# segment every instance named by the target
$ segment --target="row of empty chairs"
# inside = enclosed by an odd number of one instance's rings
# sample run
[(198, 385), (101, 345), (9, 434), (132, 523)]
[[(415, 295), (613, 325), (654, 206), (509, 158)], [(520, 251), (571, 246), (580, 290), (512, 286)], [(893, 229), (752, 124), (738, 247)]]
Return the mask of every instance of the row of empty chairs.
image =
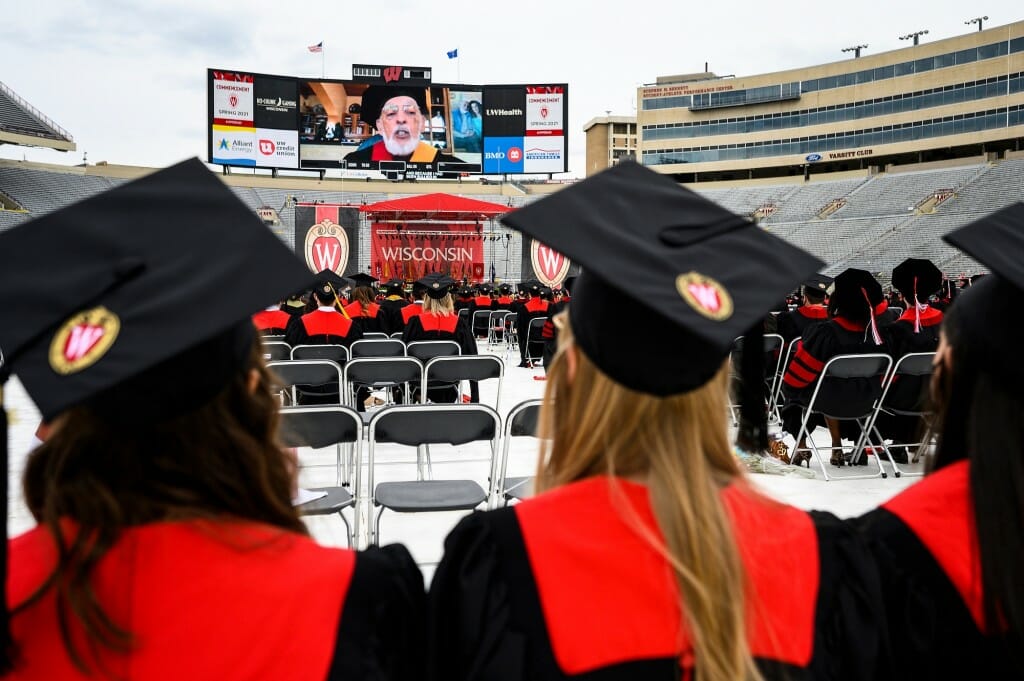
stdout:
[[(298, 507), (304, 515), (338, 514), (345, 524), (350, 545), (379, 544), (381, 517), (385, 509), (401, 513), (473, 510), (482, 506), (490, 508), (529, 496), (532, 491), (532, 479), (525, 477), (506, 477), (513, 438), (534, 437), (541, 400), (529, 400), (514, 406), (503, 423), (497, 411), (485, 405), (397, 405), (382, 409), (366, 424), (357, 412), (344, 406), (286, 407), (281, 412), (283, 441), (289, 446), (317, 448), (346, 445), (353, 451), (354, 481), (348, 489), (341, 485), (311, 489), (324, 495)], [(409, 475), (405, 479), (376, 482), (376, 457), (380, 445), (397, 445), (417, 450), (416, 465), (420, 448), (434, 444), (465, 445), (473, 443), (485, 447), (487, 464), (485, 484), (470, 478), (427, 480)], [(364, 487), (362, 450), (365, 439), (367, 454), (365, 465), (367, 477)], [(351, 508), (355, 520), (350, 523), (344, 511)], [(363, 528), (364, 514), (367, 519), (374, 516), (368, 528)]]

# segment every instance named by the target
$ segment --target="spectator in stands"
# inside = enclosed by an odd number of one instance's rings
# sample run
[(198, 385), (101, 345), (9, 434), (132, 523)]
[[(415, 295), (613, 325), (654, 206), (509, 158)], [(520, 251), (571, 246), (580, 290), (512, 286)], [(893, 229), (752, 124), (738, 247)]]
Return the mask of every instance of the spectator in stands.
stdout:
[[(534, 497), (509, 508), (469, 515), (450, 533), (429, 594), (430, 640), (428, 679), (688, 679), (877, 678), (881, 603), (872, 566), (853, 531), (829, 514), (812, 515), (761, 496), (744, 478), (730, 442), (726, 420), (729, 347), (734, 337), (756, 325), (767, 311), (764, 298), (777, 298), (821, 264), (816, 259), (658, 174), (631, 163), (624, 163), (505, 216), (506, 224), (544, 242), (583, 266), (569, 311), (559, 315), (559, 347), (551, 367), (538, 428), (542, 449)], [(752, 449), (765, 447), (763, 394), (743, 409), (742, 446)], [(633, 310), (628, 332), (623, 330), (621, 310)], [(760, 385), (760, 366), (756, 368), (751, 384)]]
[[(783, 389), (786, 401), (782, 410), (784, 430), (795, 436), (799, 433), (804, 410), (811, 398), (819, 375), (829, 359), (841, 354), (863, 354), (886, 351), (874, 314), (883, 300), (882, 288), (870, 273), (860, 269), (848, 269), (834, 279), (834, 289), (829, 301), (830, 320), (808, 328), (784, 375)], [(849, 379), (837, 388), (820, 391), (818, 398), (819, 407), (827, 411), (830, 404), (840, 404), (854, 397), (862, 391), (871, 391), (870, 379)], [(808, 425), (809, 432), (824, 422), (831, 436), (833, 451), (830, 463), (841, 467), (847, 460), (842, 451), (843, 422), (813, 414)], [(810, 459), (804, 438), (797, 442), (792, 461), (797, 465)]]
[[(422, 578), (407, 551), (397, 546), (360, 553), (316, 545), (291, 502), (295, 487), (295, 464), (277, 442), (277, 406), (250, 317), (252, 311), (306, 283), (309, 272), (217, 178), (195, 159), (129, 183), (0, 235), (0, 269), (6, 278), (0, 292), (0, 340), (13, 369), (53, 430), (27, 460), (24, 475), (25, 502), (39, 525), (6, 544), (13, 643), (0, 647), (0, 669), (19, 679), (150, 678), (326, 678), (330, 673), (357, 679), (365, 669), (380, 670), (384, 678), (409, 678), (418, 672)], [(42, 284), (56, 270), (67, 287), (50, 295)], [(91, 344), (64, 342), (84, 333), (98, 340)], [(1, 633), (7, 634), (8, 615), (4, 607)], [(29, 293), (39, 305), (22, 306)], [(83, 229), (82, 214), (96, 217)]]
[(820, 274), (816, 274), (803, 283), (801, 290), (802, 296), (801, 305), (792, 311), (786, 310), (781, 311), (776, 319), (776, 330), (784, 339), (787, 345), (795, 338), (803, 336), (809, 326), (828, 320), (828, 316), (825, 304), (828, 288), (832, 282), (832, 278)]
[[(455, 313), (451, 293), (455, 280), (441, 273), (431, 273), (417, 282), (425, 293), (422, 303), (422, 312), (418, 315), (411, 317), (403, 332), (402, 340), (407, 344), (415, 341), (450, 340), (457, 342), (463, 355), (478, 355), (476, 343), (467, 321)], [(459, 400), (458, 385), (428, 389), (428, 398), (435, 403), (451, 403)], [(478, 382), (470, 381), (471, 401), (479, 403), (479, 393)]]
[(994, 274), (964, 291), (945, 315), (931, 383), (938, 419), (938, 445), (929, 476), (861, 519), (861, 526), (872, 542), (883, 583), (890, 632), (904, 632), (894, 649), (894, 678), (941, 678), (1018, 679), (1024, 677), (1024, 423), (1024, 365), (1021, 361), (1019, 308), (1024, 292), (1024, 203), (1018, 203), (945, 236), (945, 240), (991, 268)]

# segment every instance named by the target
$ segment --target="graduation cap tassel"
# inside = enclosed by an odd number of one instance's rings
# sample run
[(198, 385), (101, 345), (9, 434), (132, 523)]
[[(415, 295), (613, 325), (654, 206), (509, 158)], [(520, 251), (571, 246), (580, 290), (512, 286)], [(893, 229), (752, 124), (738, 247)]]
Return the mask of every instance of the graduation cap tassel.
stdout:
[(913, 283), (913, 299), (915, 310), (915, 314), (914, 333), (916, 334), (920, 333), (921, 327), (920, 317), (924, 307), (918, 300), (917, 287), (918, 278), (914, 276)]
[(874, 307), (871, 302), (870, 298), (865, 288), (861, 287), (861, 290), (869, 309), (870, 319), (870, 326), (872, 338), (875, 345), (882, 345), (882, 340), (877, 325), (875, 315)]
[(737, 447), (749, 453), (761, 453), (766, 451), (768, 446), (767, 425), (764, 390), (764, 343), (762, 322), (760, 320), (743, 336), (743, 349), (740, 368), (741, 390), (740, 421), (737, 436)]

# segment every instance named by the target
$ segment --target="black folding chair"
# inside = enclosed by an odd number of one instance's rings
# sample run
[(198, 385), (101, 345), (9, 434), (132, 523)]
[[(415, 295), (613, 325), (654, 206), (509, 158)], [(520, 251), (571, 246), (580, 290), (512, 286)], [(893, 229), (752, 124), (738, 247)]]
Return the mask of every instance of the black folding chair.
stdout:
[[(357, 499), (345, 486), (353, 468), (355, 473), (354, 490), (358, 496), (361, 482), (361, 448), (363, 424), (359, 414), (350, 408), (341, 406), (284, 407), (280, 413), (281, 417), (280, 436), (283, 443), (290, 447), (307, 447), (318, 449), (334, 445), (336, 449), (336, 485), (332, 487), (322, 487), (308, 488), (313, 492), (325, 492), (326, 496), (300, 505), (296, 509), (303, 515), (330, 515), (337, 513), (345, 524), (349, 547), (353, 546), (359, 536), (360, 524)], [(355, 508), (354, 531), (342, 511), (349, 507)], [(346, 475), (342, 474), (342, 443), (350, 446), (350, 455), (345, 457)]]
[[(913, 385), (926, 387), (933, 372), (934, 352), (908, 353), (897, 361), (886, 381), (878, 407), (871, 421), (870, 432), (886, 454), (893, 469), (895, 477), (908, 476), (922, 476), (923, 472), (908, 472), (901, 470), (892, 455), (891, 447), (903, 447), (909, 458), (910, 448), (916, 448), (911, 463), (918, 463), (923, 449), (930, 445), (932, 437), (931, 413), (926, 407), (925, 393), (910, 395), (899, 388), (899, 381), (914, 379)], [(876, 426), (878, 417), (883, 413), (895, 416), (919, 417), (926, 426), (923, 436), (919, 442), (886, 445), (882, 435)]]
[(490, 471), (494, 473), (497, 442), (501, 431), (500, 418), (494, 410), (484, 405), (472, 404), (468, 405), (420, 405), (387, 407), (376, 414), (369, 424), (368, 465), (368, 488), (374, 507), (378, 508), (370, 539), (371, 544), (379, 543), (381, 515), (385, 509), (405, 513), (471, 510), (488, 501), (488, 494), (478, 482), (468, 479), (446, 480), (415, 480), (375, 483), (375, 455), (378, 444), (391, 443), (417, 448), (431, 444), (461, 445), (484, 440), (490, 443)]
[(291, 346), (283, 341), (269, 341), (264, 339), (261, 344), (264, 360), (269, 361), (288, 360), (291, 356)]
[(500, 471), (494, 486), (505, 505), (512, 499), (521, 500), (532, 496), (534, 492), (534, 476), (519, 476), (507, 477), (507, 471), (512, 439), (520, 437), (536, 437), (539, 413), (543, 400), (535, 399), (522, 402), (513, 407), (506, 418), (503, 434), (503, 445), (500, 463)]
[[(531, 363), (540, 363), (543, 359), (543, 340), (541, 334), (544, 324), (549, 320), (547, 316), (531, 318), (527, 326), (526, 337), (527, 346), (525, 354), (526, 360)], [(530, 354), (534, 351), (538, 350), (538, 345), (540, 354), (536, 355)]]
[(294, 346), (291, 351), (291, 359), (295, 360), (302, 359), (324, 359), (333, 361), (342, 367), (349, 359), (348, 349), (344, 345), (330, 344), (303, 344)]
[(505, 318), (512, 313), (507, 310), (496, 310), (491, 312), (488, 325), (487, 347), (490, 348), (498, 347), (505, 342)]
[(454, 356), (461, 355), (461, 348), (457, 342), (450, 340), (437, 340), (435, 341), (414, 341), (409, 343), (407, 347), (407, 353), (409, 357), (414, 357), (424, 363), (435, 357), (442, 356)]
[(491, 309), (485, 310), (475, 310), (472, 316), (472, 330), (474, 337), (486, 336), (489, 319), (491, 314)]
[(398, 339), (382, 338), (376, 338), (378, 339), (358, 340), (352, 343), (349, 350), (350, 359), (373, 357), (399, 357), (407, 355), (405, 343)]
[(354, 358), (345, 365), (343, 374), (347, 401), (354, 406), (355, 394), (355, 387), (364, 386), (372, 390), (385, 390), (386, 394), (391, 392), (386, 389), (402, 387), (406, 403), (410, 397), (409, 384), (418, 384), (422, 379), (423, 365), (416, 358), (400, 356), (402, 357), (372, 357)]
[[(290, 405), (296, 405), (300, 395), (315, 395), (320, 398), (331, 399), (332, 403), (340, 404), (344, 385), (340, 366), (336, 362), (322, 359), (318, 360), (293, 360), (271, 361), (267, 366), (277, 378), (279, 387), (282, 391), (282, 398), (286, 393)], [(337, 394), (336, 401), (330, 398)], [(316, 391), (307, 390), (316, 387)]]
[(504, 362), (498, 357), (491, 355), (466, 355), (462, 356), (436, 357), (427, 362), (423, 372), (421, 388), (421, 403), (426, 403), (428, 387), (433, 387), (458, 384), (462, 381), (484, 381), (497, 378), (497, 389), (494, 409), (499, 411), (504, 371)]
[[(834, 447), (817, 447), (808, 429), (808, 423), (813, 413), (819, 413), (826, 417), (841, 421), (854, 421), (861, 431), (851, 454), (851, 461), (855, 463), (870, 439), (870, 425), (880, 401), (884, 382), (892, 366), (892, 359), (886, 354), (861, 354), (839, 355), (828, 360), (817, 380), (810, 401), (804, 410), (800, 429), (795, 441), (797, 445), (804, 440), (810, 445), (802, 450), (795, 446), (793, 453), (800, 451), (811, 451), (819, 463), (826, 481), (831, 479), (819, 450), (834, 451)], [(831, 397), (845, 384), (855, 380), (865, 390), (854, 398), (847, 394), (840, 399)], [(849, 475), (835, 476), (839, 479), (853, 479), (879, 477), (888, 477), (878, 457), (874, 456), (878, 471), (871, 475)]]

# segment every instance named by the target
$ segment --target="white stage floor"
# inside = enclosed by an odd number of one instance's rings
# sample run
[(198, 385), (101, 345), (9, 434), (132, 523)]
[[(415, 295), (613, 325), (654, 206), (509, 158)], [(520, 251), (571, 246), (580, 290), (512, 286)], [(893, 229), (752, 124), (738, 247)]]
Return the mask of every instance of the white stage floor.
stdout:
[[(818, 479), (761, 474), (752, 476), (755, 484), (771, 496), (802, 508), (830, 511), (842, 517), (858, 515), (880, 504), (918, 479), (914, 477), (894, 478), (890, 469), (888, 478), (824, 481), (816, 464), (812, 464)], [(34, 523), (22, 500), (20, 479), (29, 445), (39, 419), (37, 411), (17, 380), (13, 379), (7, 385), (5, 401), (11, 423), (10, 438), (8, 533), (10, 537), (32, 527)], [(441, 556), (444, 537), (464, 513), (458, 512), (405, 515), (385, 512), (381, 526), (381, 543), (401, 542), (407, 545), (429, 581)], [(471, 478), (487, 488), (489, 454), (484, 442), (458, 447), (431, 446), (434, 479)], [(507, 361), (499, 411), (503, 418), (513, 406), (524, 400), (542, 397), (545, 383), (534, 378), (543, 375), (543, 369), (517, 368), (518, 358), (506, 357), (503, 352), (493, 352)], [(329, 447), (321, 450), (300, 449), (300, 484), (306, 487), (333, 485), (335, 478), (335, 448)], [(410, 478), (414, 473), (415, 450), (387, 444), (378, 451), (377, 482)], [(335, 515), (306, 518), (311, 534), (325, 545), (346, 546), (344, 525)], [(518, 438), (513, 446), (507, 475), (532, 475), (536, 462), (536, 441), (531, 438)], [(495, 403), (496, 380), (481, 384), (481, 400), (492, 407)], [(871, 466), (828, 470), (830, 475), (861, 474), (873, 471)], [(819, 430), (816, 440), (823, 444), (828, 441), (827, 432)], [(920, 464), (903, 467), (906, 471), (920, 471)], [(481, 353), (489, 352), (481, 341)]]

